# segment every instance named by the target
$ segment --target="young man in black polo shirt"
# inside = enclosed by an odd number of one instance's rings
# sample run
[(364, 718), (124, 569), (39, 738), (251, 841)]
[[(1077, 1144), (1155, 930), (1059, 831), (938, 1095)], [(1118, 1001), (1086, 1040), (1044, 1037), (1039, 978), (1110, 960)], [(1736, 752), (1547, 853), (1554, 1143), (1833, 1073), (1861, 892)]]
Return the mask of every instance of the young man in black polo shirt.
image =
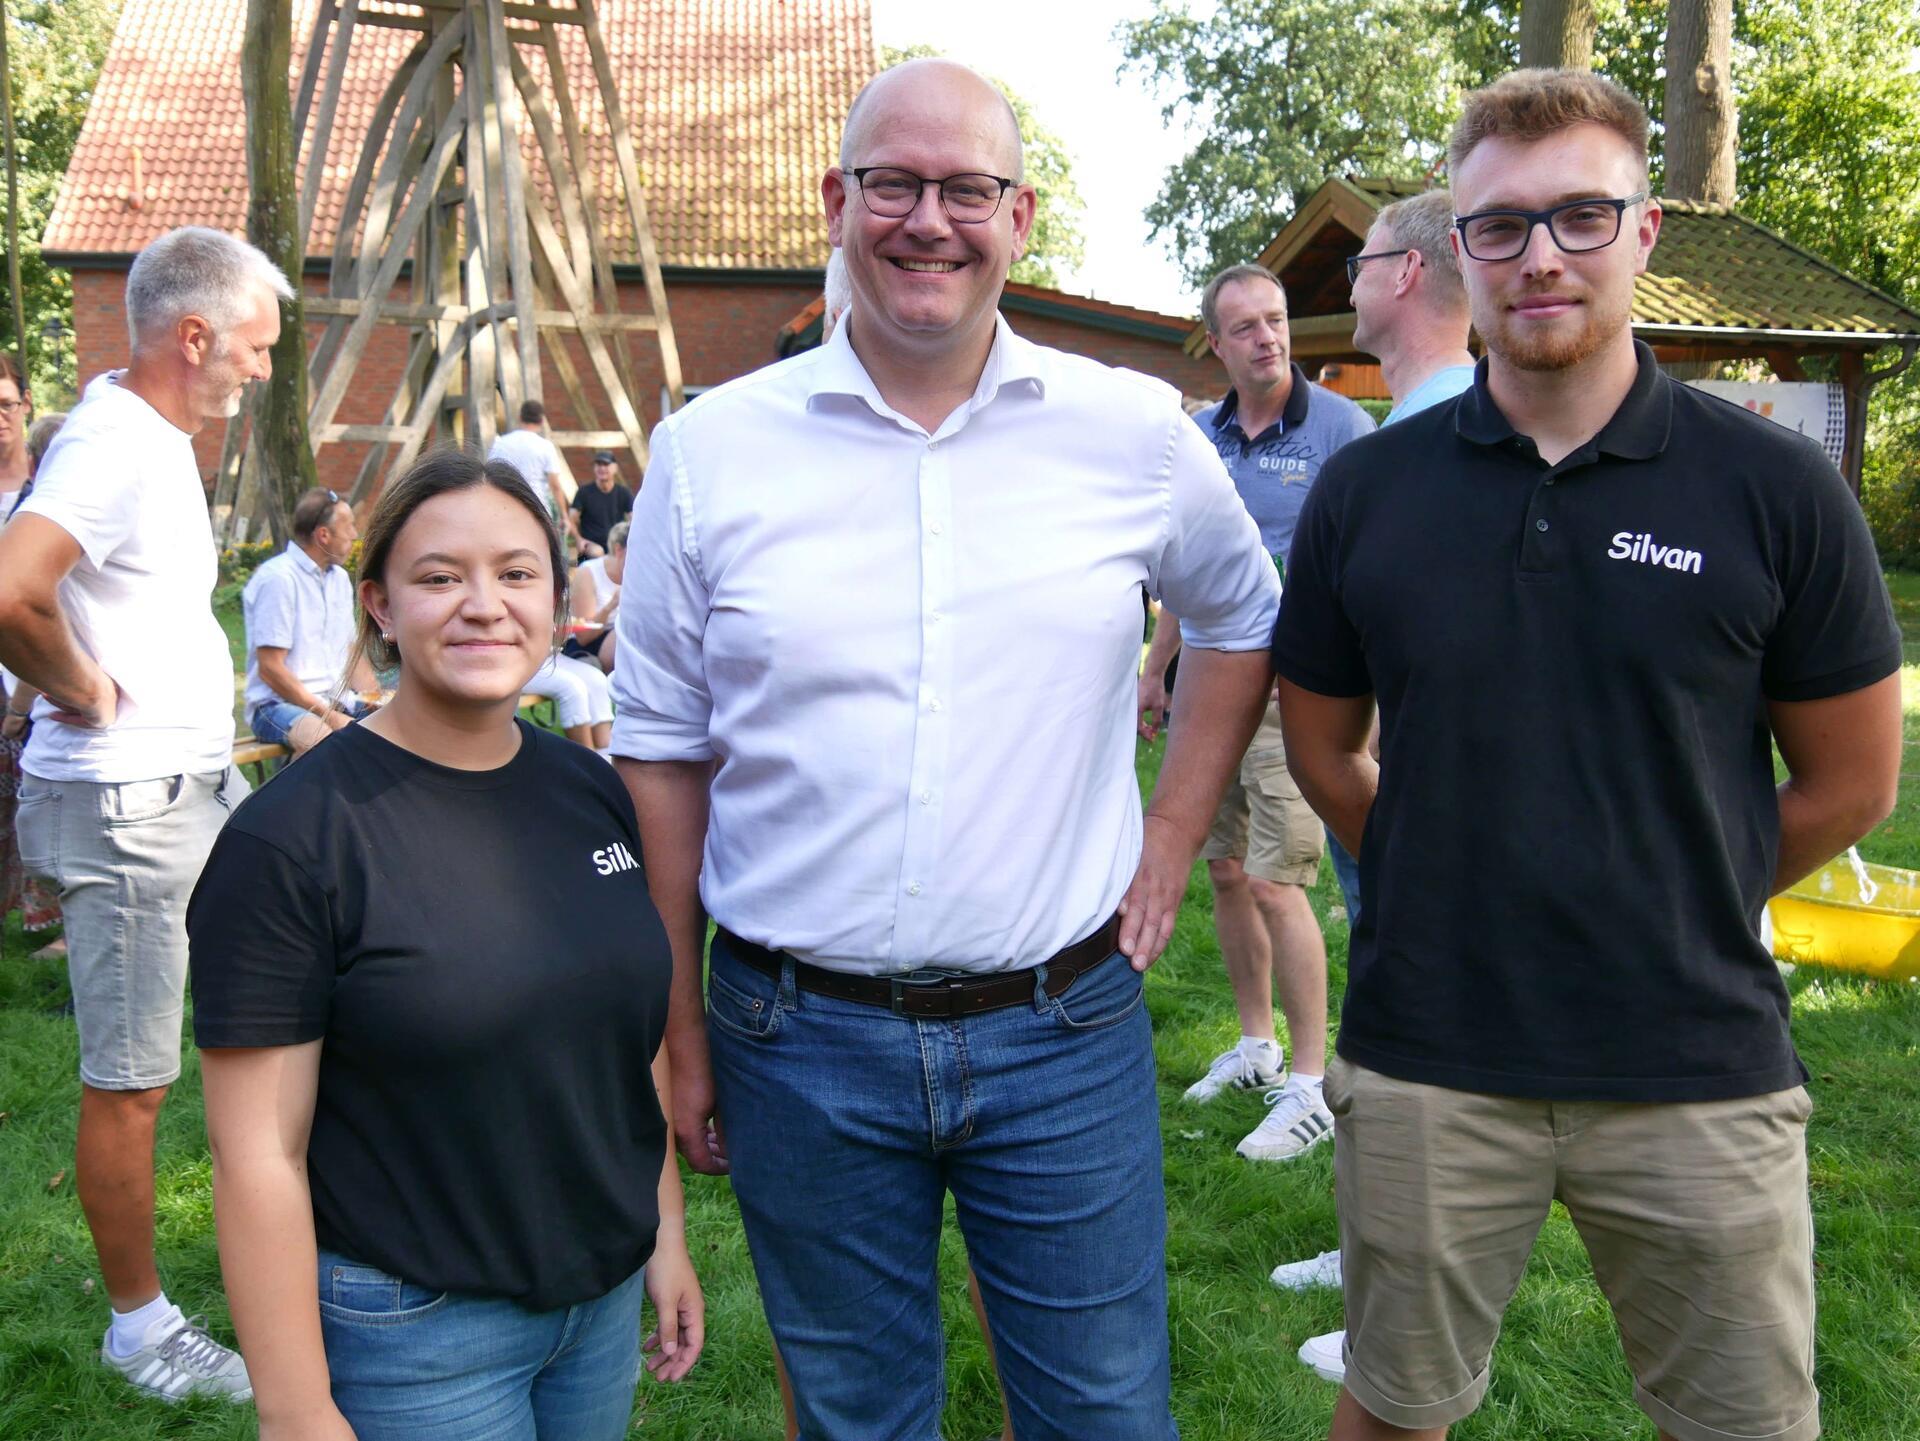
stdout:
[(575, 517), (581, 544), (582, 560), (606, 555), (608, 535), (612, 527), (629, 518), (633, 508), (633, 493), (619, 478), (617, 459), (611, 451), (599, 450), (593, 457), (593, 484), (578, 489), (570, 505)]
[[(1322, 472), (1297, 529), (1275, 641), (1287, 749), (1302, 790), (1361, 861), (1363, 905), (1327, 1102), (1337, 1118), (1336, 1173), (1349, 1331), (1334, 1438), (1438, 1437), (1480, 1402), (1499, 1321), (1553, 1198), (1566, 1203), (1615, 1313), (1641, 1406), (1675, 1441), (1807, 1441), (1818, 1434), (1803, 1071), (1787, 1034), (1788, 997), (1756, 933), (1765, 899), (1862, 835), (1892, 808), (1900, 756), (1899, 639), (1866, 525), (1840, 479), (1814, 444), (1665, 378), (1629, 331), (1632, 288), (1658, 236), (1660, 212), (1646, 194), (1646, 113), (1616, 85), (1584, 72), (1528, 70), (1470, 96), (1450, 148), (1456, 236), (1476, 326), (1488, 349), (1471, 391), (1344, 448)], [(1377, 766), (1365, 746), (1376, 697), (1385, 743)], [(1775, 790), (1770, 742), (1777, 742), (1791, 778)]]

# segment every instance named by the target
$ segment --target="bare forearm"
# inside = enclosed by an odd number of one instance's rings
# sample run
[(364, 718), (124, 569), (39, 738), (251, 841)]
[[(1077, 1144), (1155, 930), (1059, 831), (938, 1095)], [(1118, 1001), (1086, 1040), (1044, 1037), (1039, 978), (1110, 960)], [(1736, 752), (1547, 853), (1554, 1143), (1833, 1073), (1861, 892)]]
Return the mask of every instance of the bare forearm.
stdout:
[(228, 1160), (216, 1148), (213, 1169), (218, 1248), (233, 1322), (254, 1388), (257, 1409), (263, 1421), (298, 1418), (331, 1406), (330, 1385), (317, 1305), (316, 1250), (310, 1194), (304, 1164), (282, 1156), (249, 1155)]
[(1190, 840), (1196, 852), (1205, 838), (1235, 767), (1240, 763), (1265, 710), (1272, 672), (1266, 651), (1228, 652), (1197, 648), (1183, 660), (1176, 690), (1176, 712), (1182, 719), (1170, 735), (1167, 752), (1147, 815), (1172, 824), (1183, 841)]
[(1887, 810), (1874, 796), (1809, 793), (1790, 780), (1778, 787), (1779, 821), (1779, 844), (1773, 886), (1774, 894), (1786, 889), (1862, 838), (1887, 815)]
[(0, 664), (46, 697), (59, 709), (71, 708), (110, 685), (98, 664), (81, 649), (55, 599), (27, 599), (9, 607), (0, 623)]
[(1312, 809), (1333, 832), (1350, 855), (1358, 856), (1366, 821), (1378, 790), (1379, 763), (1369, 752), (1340, 752), (1303, 767), (1289, 751), (1289, 769)]
[(1332, 697), (1306, 690), (1283, 679), (1278, 682), (1278, 699), (1289, 770), (1311, 807), (1352, 855), (1360, 854), (1360, 840), (1378, 789), (1380, 767), (1377, 757), (1378, 737), (1375, 707), (1371, 696)]
[(707, 823), (710, 762), (644, 762), (619, 757), (616, 764), (634, 802), (650, 893), (667, 933), (673, 962), (673, 986), (668, 1025), (668, 1047), (678, 1050), (690, 1031), (705, 1039), (702, 976), (706, 918), (699, 895), (699, 878)]
[(657, 1208), (659, 1219), (659, 1240), (664, 1241), (679, 1240), (684, 1246), (685, 1226), (684, 1194), (671, 1130), (673, 1114), (670, 1055), (664, 1043), (656, 1056), (652, 1070), (657, 1097), (663, 1115), (668, 1120), (669, 1134), (657, 1189)]
[(264, 650), (256, 650), (256, 660), (260, 678), (275, 695), (316, 715), (323, 715), (328, 708), (327, 700), (314, 694), (291, 670), (283, 656), (271, 656)]

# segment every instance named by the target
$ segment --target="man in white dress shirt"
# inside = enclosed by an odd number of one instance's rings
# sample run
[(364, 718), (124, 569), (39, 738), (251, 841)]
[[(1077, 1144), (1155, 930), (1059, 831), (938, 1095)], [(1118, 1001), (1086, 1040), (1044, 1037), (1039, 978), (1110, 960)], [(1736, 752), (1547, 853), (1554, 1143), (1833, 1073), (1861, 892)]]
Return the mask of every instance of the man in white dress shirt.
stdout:
[[(621, 607), (614, 748), (639, 814), (648, 878), (675, 948), (675, 991), (668, 1029), (676, 1136), (698, 1170), (731, 1169), (767, 1313), (793, 1383), (802, 1437), (933, 1440), (944, 1394), (936, 1257), (944, 1194), (951, 1192), (980, 1281), (1014, 1432), (1025, 1438), (1169, 1438), (1164, 1193), (1144, 971), (1161, 952), (1228, 775), (1264, 708), (1278, 580), (1217, 456), (1167, 385), (1023, 342), (996, 315), (1009, 264), (1022, 253), (1035, 211), (1008, 102), (965, 67), (924, 59), (885, 72), (860, 95), (822, 189), (832, 242), (843, 247), (855, 303), (828, 345), (714, 391), (659, 426), (629, 545), (628, 590), (650, 601)], [(1144, 823), (1134, 774), (1134, 696), (1142, 589), (1164, 597), (1188, 626), (1177, 733)], [(719, 925), (705, 1002), (701, 990), (702, 904)]]

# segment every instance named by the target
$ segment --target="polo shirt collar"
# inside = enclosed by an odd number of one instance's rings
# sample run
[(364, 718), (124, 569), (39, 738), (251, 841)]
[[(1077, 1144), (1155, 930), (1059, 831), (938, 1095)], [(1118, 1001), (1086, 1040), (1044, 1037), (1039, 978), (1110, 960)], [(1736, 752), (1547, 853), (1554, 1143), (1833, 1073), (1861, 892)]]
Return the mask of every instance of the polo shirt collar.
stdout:
[[(1672, 406), (1671, 381), (1661, 373), (1650, 347), (1637, 339), (1634, 343), (1638, 371), (1631, 388), (1612, 417), (1589, 444), (1594, 451), (1622, 459), (1643, 460), (1659, 455), (1665, 448), (1671, 428)], [(1455, 430), (1465, 440), (1484, 446), (1500, 445), (1518, 433), (1496, 405), (1488, 388), (1488, 359), (1483, 356), (1476, 365), (1473, 386), (1463, 394), (1456, 413)]]
[[(1002, 389), (1023, 387), (1044, 398), (1049, 368), (1044, 350), (1014, 333), (1002, 315), (996, 313), (994, 337), (985, 366), (967, 409), (972, 414), (993, 401)], [(889, 418), (901, 419), (885, 401), (851, 345), (851, 326), (843, 322), (821, 350), (806, 395), (809, 410), (823, 397), (847, 397), (862, 400), (878, 414)]]
[[(1310, 384), (1299, 364), (1290, 362), (1292, 385), (1279, 422), (1268, 430), (1292, 430), (1304, 423), (1308, 414), (1311, 396)], [(1213, 427), (1216, 433), (1224, 430), (1228, 424), (1237, 424), (1238, 400), (1237, 389), (1230, 388), (1217, 410), (1213, 420)], [(1262, 437), (1248, 436), (1249, 441), (1257, 441)]]

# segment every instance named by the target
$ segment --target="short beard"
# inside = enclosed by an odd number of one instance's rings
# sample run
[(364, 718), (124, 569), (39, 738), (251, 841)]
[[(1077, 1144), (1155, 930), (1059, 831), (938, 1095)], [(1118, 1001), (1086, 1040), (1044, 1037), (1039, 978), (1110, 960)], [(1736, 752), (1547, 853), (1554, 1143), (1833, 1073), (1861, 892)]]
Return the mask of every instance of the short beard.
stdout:
[(1618, 303), (1603, 309), (1598, 297), (1589, 295), (1583, 308), (1586, 323), (1573, 335), (1524, 337), (1509, 311), (1502, 310), (1492, 317), (1475, 315), (1475, 327), (1484, 338), (1488, 351), (1517, 370), (1539, 373), (1565, 371), (1578, 367), (1616, 342), (1622, 331), (1631, 328), (1631, 291)]

